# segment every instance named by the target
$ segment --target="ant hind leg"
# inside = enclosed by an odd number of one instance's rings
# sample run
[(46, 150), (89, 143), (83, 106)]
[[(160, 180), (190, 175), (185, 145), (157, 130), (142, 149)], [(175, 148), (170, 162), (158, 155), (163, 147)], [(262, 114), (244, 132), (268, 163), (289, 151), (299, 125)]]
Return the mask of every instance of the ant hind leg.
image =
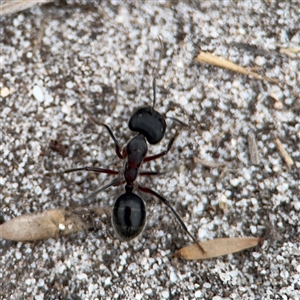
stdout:
[(175, 210), (171, 205), (168, 200), (154, 191), (148, 188), (139, 186), (137, 188), (143, 192), (150, 194), (156, 197), (164, 203), (172, 212), (183, 229), (191, 238), (194, 242), (198, 246), (202, 253), (205, 253), (204, 249), (202, 247), (196, 239), (188, 230), (186, 226), (181, 218)]

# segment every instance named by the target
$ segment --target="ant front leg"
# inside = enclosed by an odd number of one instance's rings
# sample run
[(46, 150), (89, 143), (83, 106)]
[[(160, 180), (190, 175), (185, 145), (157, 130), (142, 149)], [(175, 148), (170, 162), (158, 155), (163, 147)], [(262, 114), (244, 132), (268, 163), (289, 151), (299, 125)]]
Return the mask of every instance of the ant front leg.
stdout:
[(156, 197), (164, 203), (172, 212), (184, 230), (191, 238), (194, 242), (199, 248), (202, 252), (203, 253), (205, 253), (204, 249), (202, 247), (197, 241), (195, 237), (189, 232), (186, 226), (181, 218), (169, 202), (168, 200), (154, 191), (146, 187), (137, 186), (139, 187), (137, 188), (143, 192), (150, 194)]
[(139, 176), (157, 176), (166, 174), (166, 170), (165, 172), (149, 171), (141, 171), (143, 172), (139, 172)]
[(124, 159), (124, 157), (121, 152), (121, 148), (117, 140), (114, 135), (109, 126), (105, 124), (100, 122), (93, 117), (94, 116), (89, 115), (89, 118), (96, 124), (105, 127), (109, 134), (113, 140), (115, 145), (115, 150), (116, 154), (120, 159)]
[(143, 161), (144, 162), (146, 162), (154, 160), (164, 156), (168, 153), (173, 144), (175, 139), (178, 136), (174, 136), (169, 142), (167, 149), (158, 154), (151, 156), (145, 157)]

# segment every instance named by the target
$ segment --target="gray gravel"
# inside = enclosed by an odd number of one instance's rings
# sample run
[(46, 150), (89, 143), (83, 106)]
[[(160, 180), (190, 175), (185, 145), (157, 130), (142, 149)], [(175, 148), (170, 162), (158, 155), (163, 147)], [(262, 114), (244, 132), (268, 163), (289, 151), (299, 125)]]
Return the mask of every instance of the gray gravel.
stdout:
[[(223, 2), (201, 1), (188, 4), (178, 2), (132, 2), (128, 4), (119, 1), (83, 2), (64, 1), (33, 8), (1, 19), (1, 155), (0, 160), (1, 214), (5, 221), (23, 214), (39, 212), (52, 208), (76, 206), (90, 193), (111, 180), (110, 176), (79, 173), (45, 177), (46, 172), (79, 166), (94, 165), (122, 170), (123, 162), (116, 158), (112, 141), (105, 130), (89, 121), (87, 110), (96, 118), (110, 126), (122, 145), (134, 135), (127, 127), (128, 120), (135, 108), (152, 103), (151, 81), (154, 74), (157, 79), (157, 110), (190, 124), (185, 129), (169, 118), (167, 133), (162, 143), (149, 149), (152, 154), (166, 148), (169, 140), (178, 132), (178, 137), (169, 154), (164, 158), (143, 166), (151, 170), (168, 171), (166, 175), (153, 178), (140, 178), (139, 182), (154, 189), (170, 200), (193, 234), (200, 240), (222, 237), (257, 236), (266, 238), (261, 246), (241, 253), (201, 262), (189, 262), (173, 259), (173, 252), (191, 242), (166, 208), (148, 195), (143, 196), (147, 204), (148, 221), (146, 229), (138, 239), (124, 244), (115, 238), (109, 219), (104, 219), (99, 229), (33, 243), (22, 243), (1, 240), (1, 299), (300, 299), (300, 244), (299, 239), (300, 183), (300, 90), (299, 53), (294, 58), (280, 53), (280, 48), (300, 48), (299, 15), (299, 1), (280, 2), (266, 1)], [(282, 86), (263, 82), (234, 72), (192, 62), (200, 50), (210, 52), (280, 81)], [(112, 206), (115, 198), (124, 190), (122, 186), (100, 193), (93, 205)], [(247, 141), (250, 129), (256, 137), (260, 161), (258, 165), (251, 164)], [(295, 163), (290, 170), (276, 149), (274, 137), (278, 138)], [(194, 162), (192, 157), (215, 162), (229, 162), (227, 169), (208, 168)], [(160, 69), (156, 69), (161, 47), (159, 37), (164, 45)]]

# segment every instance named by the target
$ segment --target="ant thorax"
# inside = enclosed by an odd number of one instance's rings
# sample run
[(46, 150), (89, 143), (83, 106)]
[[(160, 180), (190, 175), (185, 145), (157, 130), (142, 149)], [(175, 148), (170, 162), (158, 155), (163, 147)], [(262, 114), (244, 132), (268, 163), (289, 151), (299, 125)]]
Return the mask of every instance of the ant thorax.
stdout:
[(127, 159), (125, 166), (124, 173), (124, 177), (126, 182), (130, 184), (132, 184), (136, 179), (138, 174), (138, 170), (142, 163), (147, 153), (148, 149), (147, 143), (145, 138), (143, 134), (139, 134), (129, 141), (126, 147)]

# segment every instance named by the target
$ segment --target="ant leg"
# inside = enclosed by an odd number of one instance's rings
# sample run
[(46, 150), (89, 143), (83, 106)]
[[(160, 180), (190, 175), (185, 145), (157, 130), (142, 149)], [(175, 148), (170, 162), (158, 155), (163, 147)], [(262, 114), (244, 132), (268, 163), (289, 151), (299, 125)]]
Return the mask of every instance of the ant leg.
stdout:
[[(153, 160), (154, 160), (163, 156), (167, 154), (172, 146), (174, 142), (174, 141), (177, 137), (178, 134), (176, 134), (169, 142), (168, 146), (166, 150), (161, 152), (161, 153), (151, 156), (149, 156), (144, 158), (143, 162), (147, 162)], [(185, 127), (189, 127), (188, 126), (187, 124), (183, 122), (178, 119), (171, 117), (166, 117), (173, 120), (177, 122), (181, 125)]]
[(143, 161), (143, 162), (147, 162), (153, 160), (154, 160), (161, 157), (165, 155), (169, 152), (170, 149), (173, 144), (174, 141), (176, 137), (175, 135), (169, 142), (167, 149), (158, 154), (151, 156), (145, 157)]
[(189, 127), (189, 125), (178, 119), (173, 117), (169, 117), (167, 116), (166, 118), (170, 119), (178, 123), (182, 126), (185, 127)]
[(139, 175), (140, 176), (150, 176), (154, 175), (154, 176), (158, 175), (162, 175), (166, 174), (166, 172), (162, 172), (150, 171), (142, 171), (144, 172), (140, 172)]
[(87, 167), (74, 168), (65, 170), (60, 172), (50, 173), (46, 173), (45, 175), (47, 176), (52, 175), (56, 175), (68, 173), (79, 171), (90, 171), (98, 173), (103, 173), (111, 175), (118, 175), (119, 173), (118, 171), (114, 171), (114, 170), (100, 168), (96, 167), (92, 167), (86, 166)]
[(89, 118), (96, 124), (102, 126), (104, 126), (107, 130), (109, 134), (113, 140), (115, 145), (115, 150), (116, 154), (120, 159), (124, 159), (124, 157), (121, 152), (121, 149), (118, 142), (108, 125), (105, 124), (100, 122), (93, 117), (94, 116), (89, 115)]
[(117, 155), (120, 159), (124, 159), (124, 157), (121, 152), (121, 149), (118, 142), (112, 132), (108, 125), (107, 125), (103, 123), (101, 123), (102, 127), (103, 125), (107, 130), (109, 134), (113, 140), (115, 144), (115, 151)]
[(83, 200), (83, 205), (87, 205), (90, 204), (90, 200), (94, 198), (97, 194), (106, 189), (112, 186), (116, 186), (120, 185), (124, 183), (124, 180), (122, 178), (118, 177), (113, 180), (108, 184), (100, 188), (92, 193)]
[(148, 188), (139, 186), (137, 188), (143, 192), (148, 193), (156, 197), (164, 203), (172, 212), (184, 230), (198, 246), (202, 253), (206, 253), (205, 252), (201, 245), (197, 242), (195, 238), (188, 230), (186, 226), (178, 214), (175, 210), (171, 205), (168, 200), (154, 191)]

